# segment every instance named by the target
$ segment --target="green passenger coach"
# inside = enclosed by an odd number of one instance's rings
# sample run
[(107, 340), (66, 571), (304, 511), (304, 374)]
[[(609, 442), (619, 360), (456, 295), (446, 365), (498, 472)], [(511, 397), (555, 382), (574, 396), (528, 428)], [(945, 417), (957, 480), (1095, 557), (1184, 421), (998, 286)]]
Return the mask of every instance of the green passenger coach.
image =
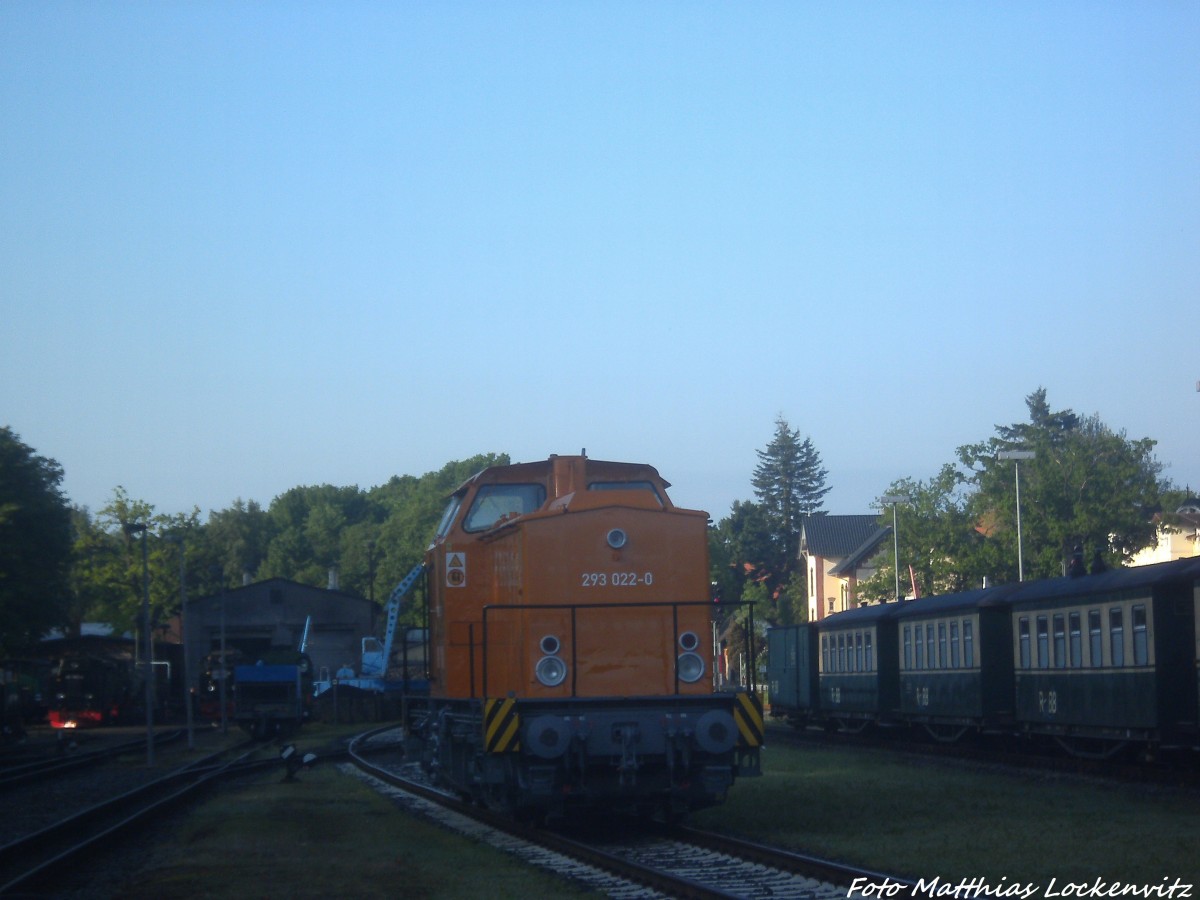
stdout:
[(904, 604), (897, 617), (898, 625), (901, 715), (909, 724), (920, 725), (937, 739), (954, 740), (969, 731), (992, 731), (1011, 727), (1013, 720), (1013, 667), (1008, 651), (1011, 633), (1007, 599), (1013, 588), (1009, 586), (926, 598)]
[(1053, 735), (1075, 752), (1112, 752), (1128, 741), (1171, 747), (1195, 743), (1200, 706), (1197, 679), (1177, 677), (1197, 665), (1197, 589), (1200, 560), (1194, 560), (1195, 566), (1178, 566), (1179, 578), (1163, 578), (1162, 566), (1121, 569), (1095, 575), (1031, 583), (1019, 592), (1011, 604), (1012, 641), (1010, 650), (1015, 674), (1017, 715), (1024, 732)]
[(989, 587), (961, 593), (861, 607), (811, 623), (774, 628), (768, 633), (771, 715), (797, 725), (858, 730), (872, 724), (921, 728), (940, 740), (953, 741), (968, 733), (994, 733), (1054, 741), (1077, 755), (1113, 755), (1129, 744), (1151, 757), (1158, 749), (1200, 751), (1200, 556), (1152, 565)]

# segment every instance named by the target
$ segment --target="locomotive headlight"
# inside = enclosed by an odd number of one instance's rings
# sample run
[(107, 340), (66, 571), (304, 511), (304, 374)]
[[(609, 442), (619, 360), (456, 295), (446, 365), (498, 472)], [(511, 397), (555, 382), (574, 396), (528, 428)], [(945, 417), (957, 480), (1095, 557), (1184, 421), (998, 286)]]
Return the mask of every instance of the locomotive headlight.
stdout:
[(699, 645), (699, 639), (695, 632), (687, 631), (680, 635), (679, 640), (679, 644), (682, 649), (686, 651), (695, 651)]
[(553, 635), (546, 635), (541, 638), (539, 645), (543, 653), (549, 656), (557, 655), (561, 647), (561, 643), (557, 637)]
[(686, 652), (678, 656), (677, 663), (678, 676), (681, 680), (688, 683), (693, 683), (697, 681), (703, 676), (705, 667), (702, 658), (694, 652)]
[(556, 656), (545, 656), (536, 664), (535, 675), (540, 683), (548, 687), (555, 687), (561, 684), (565, 680), (567, 673), (567, 668), (564, 662)]
[(613, 549), (620, 549), (624, 547), (628, 540), (628, 536), (624, 530), (619, 528), (614, 528), (609, 531), (606, 536), (606, 540), (609, 546)]

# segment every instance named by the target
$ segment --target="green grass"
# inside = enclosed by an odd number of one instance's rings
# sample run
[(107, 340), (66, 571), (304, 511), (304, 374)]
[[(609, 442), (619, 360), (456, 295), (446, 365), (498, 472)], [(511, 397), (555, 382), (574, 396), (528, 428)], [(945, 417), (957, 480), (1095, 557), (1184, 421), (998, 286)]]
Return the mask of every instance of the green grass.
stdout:
[[(1123, 786), (1034, 773), (986, 772), (967, 765), (866, 750), (771, 746), (764, 751), (764, 777), (738, 779), (724, 805), (693, 815), (693, 823), (915, 879), (982, 878), (1039, 885), (1102, 878), (1155, 887), (1177, 877), (1190, 884), (1200, 883), (1200, 792), (1145, 786)], [(415, 818), (332, 764), (319, 764), (293, 782), (282, 782), (282, 770), (240, 786), (230, 786), (165, 829), (106, 896), (161, 900), (239, 897), (520, 898), (587, 896), (585, 892), (496, 851)], [(300, 751), (321, 750), (362, 726), (307, 726), (294, 740)]]
[(859, 749), (836, 750), (774, 746), (764, 751), (764, 776), (737, 781), (725, 806), (695, 815), (694, 825), (726, 828), (755, 839), (896, 874), (925, 879), (981, 877), (1048, 884), (1050, 879), (1093, 882), (1097, 877), (1153, 885), (1177, 877), (1194, 884), (1200, 881), (1200, 794), (1157, 787), (1115, 785), (1033, 773), (981, 772), (969, 766)]
[[(136, 860), (136, 871), (129, 871), (105, 894), (138, 900), (197, 900), (235, 897), (288, 898), (463, 898), (545, 898), (593, 896), (552, 875), (531, 868), (500, 851), (449, 832), (397, 808), (391, 801), (331, 763), (301, 772), (295, 781), (283, 782), (283, 769), (239, 786), (229, 786), (161, 832)], [(357, 734), (362, 728), (313, 726), (295, 737), (298, 750), (318, 749), (342, 734)]]

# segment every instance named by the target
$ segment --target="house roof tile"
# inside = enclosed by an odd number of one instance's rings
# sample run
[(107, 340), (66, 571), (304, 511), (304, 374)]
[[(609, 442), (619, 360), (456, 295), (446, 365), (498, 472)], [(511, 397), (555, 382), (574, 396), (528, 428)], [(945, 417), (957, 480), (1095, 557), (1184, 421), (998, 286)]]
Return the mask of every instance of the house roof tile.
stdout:
[(801, 526), (800, 552), (804, 554), (839, 559), (849, 556), (861, 547), (880, 529), (877, 514), (861, 515), (821, 515), (806, 517)]

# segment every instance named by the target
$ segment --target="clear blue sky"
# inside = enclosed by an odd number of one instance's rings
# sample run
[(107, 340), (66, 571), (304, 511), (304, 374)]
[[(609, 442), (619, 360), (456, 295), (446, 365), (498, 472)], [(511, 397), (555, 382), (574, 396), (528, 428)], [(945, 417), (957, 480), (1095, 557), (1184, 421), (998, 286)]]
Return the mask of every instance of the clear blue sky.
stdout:
[(1192, 2), (819, 3), (601, 2), (5, 2), (0, 17), (0, 419), (63, 468), (70, 501), (99, 509), (118, 485), (164, 512), (223, 509), (239, 497), (264, 503), (296, 484), (375, 485), (486, 451), (528, 460), (586, 449), (592, 457), (653, 463), (675, 486), (675, 501), (723, 518), (734, 500), (753, 498), (750, 475), (779, 415), (813, 441), (829, 473), (828, 512), (860, 513), (898, 477), (929, 478), (964, 444), (992, 437), (996, 425), (1026, 420), (1025, 396), (1044, 385), (1052, 408), (1094, 414), (1131, 438), (1152, 437), (1171, 480), (1200, 490), (1200, 7)]

